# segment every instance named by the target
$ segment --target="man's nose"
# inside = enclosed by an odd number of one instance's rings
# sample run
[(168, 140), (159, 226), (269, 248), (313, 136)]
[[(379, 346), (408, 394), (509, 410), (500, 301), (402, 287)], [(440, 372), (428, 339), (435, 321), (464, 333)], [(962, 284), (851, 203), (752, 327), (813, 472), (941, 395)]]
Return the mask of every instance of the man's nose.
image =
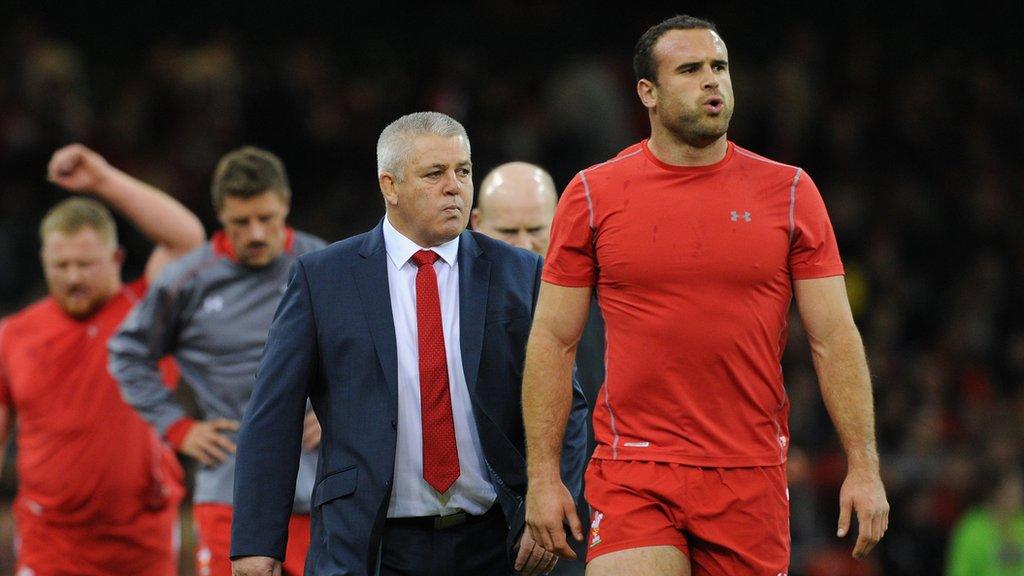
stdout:
[(707, 66), (702, 69), (703, 78), (702, 79), (703, 83), (702, 85), (704, 89), (709, 90), (717, 89), (719, 85), (719, 79), (716, 73), (710, 66)]
[(265, 239), (266, 235), (266, 225), (260, 222), (256, 222), (249, 226), (249, 235), (251, 240), (261, 241)]
[(443, 190), (445, 194), (452, 195), (457, 195), (461, 193), (462, 189), (465, 184), (455, 170), (450, 170), (446, 172)]
[(512, 243), (514, 246), (528, 250), (532, 250), (532, 239), (530, 234), (526, 230), (522, 230), (517, 231), (513, 239)]
[(66, 268), (65, 279), (68, 284), (77, 284), (82, 280), (83, 276), (83, 272), (81, 267), (72, 265)]

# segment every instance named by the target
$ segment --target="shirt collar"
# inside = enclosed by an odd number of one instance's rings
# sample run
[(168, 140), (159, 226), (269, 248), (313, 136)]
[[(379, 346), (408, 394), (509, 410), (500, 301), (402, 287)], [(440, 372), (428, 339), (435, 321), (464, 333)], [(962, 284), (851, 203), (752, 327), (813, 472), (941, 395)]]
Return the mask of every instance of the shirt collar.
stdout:
[(430, 250), (436, 252), (443, 261), (450, 267), (454, 266), (457, 258), (460, 236), (457, 236), (453, 239), (440, 245), (428, 248), (421, 247), (398, 231), (390, 222), (386, 215), (383, 222), (383, 231), (386, 253), (398, 269), (410, 260), (413, 254), (420, 250)]
[[(218, 230), (212, 236), (210, 240), (214, 254), (218, 256), (223, 257), (235, 262), (239, 261), (233, 245), (231, 243), (224, 230)], [(284, 249), (285, 252), (292, 252), (295, 241), (295, 231), (290, 227), (286, 227), (285, 233), (286, 235)]]

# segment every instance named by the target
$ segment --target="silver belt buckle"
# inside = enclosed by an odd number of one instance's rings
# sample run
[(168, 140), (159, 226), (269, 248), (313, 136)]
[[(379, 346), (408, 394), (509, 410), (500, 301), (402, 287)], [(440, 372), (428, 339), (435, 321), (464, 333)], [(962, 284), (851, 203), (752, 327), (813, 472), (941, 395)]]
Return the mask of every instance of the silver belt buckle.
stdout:
[(467, 515), (465, 511), (455, 513), (435, 518), (434, 524), (434, 528), (439, 530), (461, 525), (466, 521)]

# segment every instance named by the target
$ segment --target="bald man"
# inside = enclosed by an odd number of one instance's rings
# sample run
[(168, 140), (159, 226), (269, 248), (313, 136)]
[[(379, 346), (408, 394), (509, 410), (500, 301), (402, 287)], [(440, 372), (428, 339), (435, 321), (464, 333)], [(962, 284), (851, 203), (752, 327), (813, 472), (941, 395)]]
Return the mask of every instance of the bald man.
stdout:
[(557, 199), (557, 193), (551, 176), (541, 167), (523, 162), (510, 162), (497, 167), (488, 174), (482, 182), (477, 207), (472, 211), (471, 222), (474, 230), (544, 256), (550, 239), (550, 225), (553, 218)]
[[(499, 166), (486, 175), (480, 186), (477, 208), (471, 212), (471, 222), (474, 230), (543, 256), (546, 254), (550, 238), (550, 228), (557, 202), (557, 190), (549, 173), (539, 166), (524, 162), (511, 162)], [(591, 306), (591, 312), (578, 346), (576, 376), (588, 400), (591, 415), (598, 392), (604, 378), (604, 323), (595, 299)], [(560, 576), (582, 575), (584, 567), (582, 559), (585, 550), (581, 542), (574, 546), (580, 560), (559, 563), (550, 574)], [(588, 420), (588, 457), (594, 447), (593, 424)], [(587, 505), (581, 496), (578, 506), (581, 517), (590, 517)]]

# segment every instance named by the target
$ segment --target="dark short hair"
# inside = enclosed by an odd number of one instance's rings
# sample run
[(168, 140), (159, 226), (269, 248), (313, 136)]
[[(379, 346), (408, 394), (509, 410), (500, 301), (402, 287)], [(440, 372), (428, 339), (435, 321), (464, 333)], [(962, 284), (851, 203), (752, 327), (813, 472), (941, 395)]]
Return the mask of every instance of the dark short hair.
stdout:
[(660, 37), (671, 30), (706, 29), (718, 33), (716, 26), (711, 21), (687, 15), (676, 15), (661, 22), (649, 28), (639, 39), (634, 49), (633, 66), (637, 81), (644, 79), (657, 83), (657, 71), (653, 56), (653, 49)]
[(269, 192), (276, 194), (286, 202), (290, 200), (291, 193), (288, 178), (281, 160), (271, 152), (251, 146), (246, 146), (230, 152), (221, 158), (214, 172), (211, 190), (213, 207), (218, 211), (222, 209), (225, 197), (250, 198)]

